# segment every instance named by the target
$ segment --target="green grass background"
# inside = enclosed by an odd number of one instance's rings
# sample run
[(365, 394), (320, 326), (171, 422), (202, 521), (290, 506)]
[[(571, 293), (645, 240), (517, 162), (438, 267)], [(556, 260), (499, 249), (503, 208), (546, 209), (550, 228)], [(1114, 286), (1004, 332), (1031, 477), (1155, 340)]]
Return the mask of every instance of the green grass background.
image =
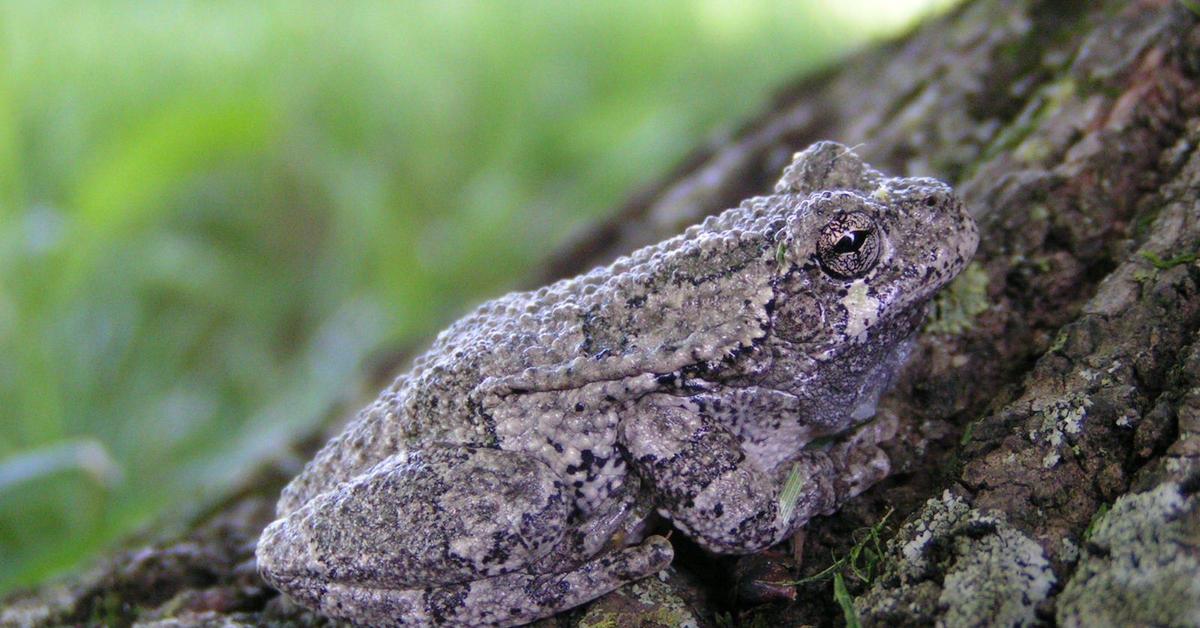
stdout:
[(599, 217), (631, 189), (662, 172), (700, 141), (758, 110), (779, 82), (823, 64), (872, 35), (896, 31), (931, 2), (780, 2), (698, 1), (546, 2), (87, 1), (5, 0), (0, 5), (0, 591), (35, 582), (71, 566), (162, 513), (213, 494), (314, 426), (334, 404), (358, 392), (365, 360), (373, 351), (426, 337), (473, 302), (502, 293), (571, 230)]

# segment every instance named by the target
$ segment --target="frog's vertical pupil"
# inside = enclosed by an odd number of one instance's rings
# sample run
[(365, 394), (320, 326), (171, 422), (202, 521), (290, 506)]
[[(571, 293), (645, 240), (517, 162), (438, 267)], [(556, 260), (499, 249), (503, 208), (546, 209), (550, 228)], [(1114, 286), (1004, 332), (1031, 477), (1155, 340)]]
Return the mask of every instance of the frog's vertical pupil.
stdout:
[(869, 235), (869, 232), (862, 230), (854, 230), (844, 234), (834, 247), (833, 252), (839, 254), (846, 254), (858, 251)]
[(823, 270), (834, 278), (845, 279), (861, 276), (872, 268), (878, 258), (880, 246), (878, 240), (877, 227), (873, 218), (864, 212), (857, 211), (840, 215), (832, 220), (826, 226), (819, 236), (817, 244), (817, 256)]

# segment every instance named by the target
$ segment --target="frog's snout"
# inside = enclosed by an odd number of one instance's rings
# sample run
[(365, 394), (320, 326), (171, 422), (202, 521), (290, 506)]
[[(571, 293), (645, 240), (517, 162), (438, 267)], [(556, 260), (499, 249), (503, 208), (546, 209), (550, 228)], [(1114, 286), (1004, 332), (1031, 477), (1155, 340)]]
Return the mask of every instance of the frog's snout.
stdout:
[(918, 209), (911, 218), (912, 224), (920, 226), (915, 229), (919, 241), (913, 242), (917, 248), (924, 247), (929, 257), (919, 256), (914, 259), (925, 259), (930, 278), (938, 280), (928, 287), (936, 290), (947, 283), (962, 271), (972, 259), (979, 243), (979, 232), (977, 224), (962, 202), (947, 191), (943, 202), (935, 203), (931, 201), (928, 205), (918, 204)]
[(980, 241), (980, 234), (977, 223), (967, 210), (964, 204), (960, 202), (956, 203), (958, 228), (958, 242), (957, 255), (964, 267), (973, 257)]

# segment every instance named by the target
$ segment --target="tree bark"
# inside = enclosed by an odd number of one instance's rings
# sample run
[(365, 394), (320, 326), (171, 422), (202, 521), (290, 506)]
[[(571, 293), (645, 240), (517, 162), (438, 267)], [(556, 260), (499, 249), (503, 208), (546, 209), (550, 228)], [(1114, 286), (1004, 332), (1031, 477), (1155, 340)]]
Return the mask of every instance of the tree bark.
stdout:
[[(940, 298), (911, 363), (880, 407), (901, 417), (900, 435), (887, 447), (895, 473), (833, 515), (815, 520), (789, 556), (775, 551), (737, 559), (710, 558), (675, 536), (680, 555), (671, 576), (626, 588), (545, 625), (655, 624), (836, 625), (852, 620), (865, 625), (1113, 624), (1200, 625), (1200, 164), (1200, 27), (1194, 3), (1165, 0), (976, 0), (902, 38), (864, 53), (784, 91), (765, 114), (735, 134), (714, 141), (550, 259), (530, 285), (573, 274), (668, 235), (753, 195), (766, 193), (792, 153), (822, 138), (844, 142), (885, 173), (935, 176), (954, 184), (980, 223), (982, 240), (975, 262)], [(207, 513), (108, 556), (90, 571), (7, 600), (0, 623), (26, 625), (157, 623), (161, 625), (318, 624), (323, 621), (286, 602), (257, 579), (252, 548), (291, 469), (275, 465)], [(322, 440), (313, 434), (299, 448), (301, 459)]]

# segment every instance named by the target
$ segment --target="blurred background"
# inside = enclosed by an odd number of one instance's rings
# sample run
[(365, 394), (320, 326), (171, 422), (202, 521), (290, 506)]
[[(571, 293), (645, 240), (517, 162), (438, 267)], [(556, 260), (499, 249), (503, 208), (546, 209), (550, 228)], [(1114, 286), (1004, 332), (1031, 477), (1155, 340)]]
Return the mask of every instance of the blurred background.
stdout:
[(951, 0), (513, 2), (111, 1), (4, 0), (0, 5), (0, 593), (71, 567), (166, 512), (196, 507), (315, 427), (334, 405), (360, 394), (370, 355), (427, 337), (477, 301), (504, 293), (571, 231), (594, 220), (712, 134), (731, 129), (759, 109), (783, 82), (827, 64), (869, 39), (894, 34)]

